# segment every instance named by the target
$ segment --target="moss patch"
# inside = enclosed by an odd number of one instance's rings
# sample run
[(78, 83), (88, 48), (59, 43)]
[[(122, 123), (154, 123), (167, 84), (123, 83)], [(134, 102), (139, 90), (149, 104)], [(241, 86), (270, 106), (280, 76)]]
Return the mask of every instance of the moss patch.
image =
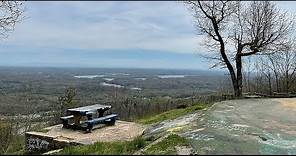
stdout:
[(151, 146), (151, 147), (144, 151), (144, 154), (151, 155), (156, 155), (154, 154), (161, 155), (167, 154), (170, 155), (175, 155), (177, 151), (176, 151), (175, 147), (178, 146), (190, 146), (189, 141), (185, 138), (179, 136), (175, 134), (172, 134), (160, 142), (156, 144)]
[(208, 104), (196, 104), (194, 105), (186, 108), (178, 109), (174, 109), (157, 115), (149, 116), (142, 118), (136, 121), (137, 122), (143, 124), (150, 124), (159, 122), (170, 119), (174, 119), (181, 116), (191, 113), (195, 112), (197, 110), (201, 110), (208, 107), (210, 105)]

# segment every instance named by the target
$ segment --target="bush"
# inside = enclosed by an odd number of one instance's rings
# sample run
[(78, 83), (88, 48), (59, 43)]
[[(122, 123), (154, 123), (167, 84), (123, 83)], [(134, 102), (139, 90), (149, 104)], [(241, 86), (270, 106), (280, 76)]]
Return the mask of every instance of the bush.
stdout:
[(17, 134), (16, 126), (15, 128), (14, 125), (13, 121), (8, 121), (0, 120), (0, 155), (5, 154), (11, 154), (17, 151), (23, 150), (24, 145), (23, 140), (24, 142), (24, 137), (20, 135)]
[(146, 143), (144, 139), (140, 137), (138, 137), (131, 141), (127, 141), (107, 142), (98, 142), (92, 145), (88, 145), (74, 146), (64, 148), (61, 152), (60, 152), (56, 154), (67, 155), (94, 155), (92, 154), (96, 155), (100, 154), (101, 155), (107, 155), (111, 154), (116, 155), (120, 155), (124, 154), (124, 155), (128, 154), (132, 154), (136, 151), (142, 148), (146, 145)]

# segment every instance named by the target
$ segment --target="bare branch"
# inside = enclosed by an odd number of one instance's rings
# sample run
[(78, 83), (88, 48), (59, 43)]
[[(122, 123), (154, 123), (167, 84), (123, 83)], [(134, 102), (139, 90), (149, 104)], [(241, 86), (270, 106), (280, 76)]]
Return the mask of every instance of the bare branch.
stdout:
[(22, 2), (14, 1), (0, 1), (0, 36), (5, 38), (6, 37), (7, 37), (9, 32), (13, 31), (15, 27), (15, 24), (19, 22), (23, 19), (23, 15), (24, 11), (23, 4)]
[[(209, 50), (215, 51), (217, 54), (212, 57), (208, 57), (217, 62), (211, 67), (226, 66), (230, 74), (235, 93), (237, 96), (241, 96), (242, 84), (242, 67), (243, 69), (242, 58), (245, 57), (255, 55), (263, 55), (267, 54), (271, 55), (279, 51), (287, 50), (290, 46), (288, 41), (294, 29), (294, 17), (287, 14), (287, 13), (277, 9), (274, 3), (267, 1), (257, 1), (246, 3), (238, 1), (237, 2), (231, 1), (188, 1), (185, 2), (191, 11), (196, 22), (196, 27), (198, 31), (207, 36), (204, 41), (206, 41), (203, 46), (207, 46)], [(267, 76), (270, 76), (269, 71)]]

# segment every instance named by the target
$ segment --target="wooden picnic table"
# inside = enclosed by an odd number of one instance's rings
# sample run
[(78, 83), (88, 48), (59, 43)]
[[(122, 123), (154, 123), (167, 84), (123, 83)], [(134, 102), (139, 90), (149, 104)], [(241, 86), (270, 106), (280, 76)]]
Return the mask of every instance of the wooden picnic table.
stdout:
[(73, 115), (74, 117), (74, 125), (79, 126), (80, 126), (80, 122), (82, 117), (86, 116), (88, 120), (91, 120), (92, 118), (92, 114), (99, 112), (99, 117), (103, 117), (105, 111), (106, 111), (112, 108), (110, 107), (112, 106), (108, 105), (95, 104), (93, 105), (87, 106), (75, 108), (69, 109), (67, 110), (67, 114), (69, 115)]

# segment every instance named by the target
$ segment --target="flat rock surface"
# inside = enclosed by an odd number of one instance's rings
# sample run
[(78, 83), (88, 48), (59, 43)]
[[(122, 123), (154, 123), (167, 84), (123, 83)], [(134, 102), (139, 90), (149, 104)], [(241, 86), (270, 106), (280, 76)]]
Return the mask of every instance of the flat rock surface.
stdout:
[(115, 125), (113, 126), (105, 126), (94, 129), (93, 129), (91, 133), (85, 133), (84, 131), (67, 129), (63, 128), (61, 124), (45, 128), (50, 131), (45, 133), (39, 132), (37, 133), (42, 135), (49, 136), (56, 139), (57, 140), (75, 142), (83, 144), (92, 144), (96, 142), (101, 142), (122, 141), (126, 141), (131, 140), (138, 136), (142, 135), (143, 132), (145, 128), (144, 126), (133, 122), (120, 121), (116, 121)]
[(189, 126), (193, 123), (196, 123), (196, 120), (200, 117), (201, 113), (202, 112), (195, 112), (197, 113), (188, 114), (177, 118), (172, 120), (166, 120), (162, 122), (155, 124), (151, 125), (145, 129), (144, 136), (145, 137), (153, 136), (157, 138), (159, 134), (160, 136), (160, 137), (170, 132), (176, 132)]
[(291, 154), (296, 155), (296, 98), (277, 98), (275, 99), (249, 99), (225, 101), (214, 104), (203, 116), (196, 120), (194, 125), (189, 128), (183, 129), (179, 134), (191, 139), (191, 143), (193, 148), (197, 154)]
[(177, 152), (177, 155), (189, 155), (194, 154), (193, 151), (193, 149), (185, 146), (176, 146), (175, 148)]

